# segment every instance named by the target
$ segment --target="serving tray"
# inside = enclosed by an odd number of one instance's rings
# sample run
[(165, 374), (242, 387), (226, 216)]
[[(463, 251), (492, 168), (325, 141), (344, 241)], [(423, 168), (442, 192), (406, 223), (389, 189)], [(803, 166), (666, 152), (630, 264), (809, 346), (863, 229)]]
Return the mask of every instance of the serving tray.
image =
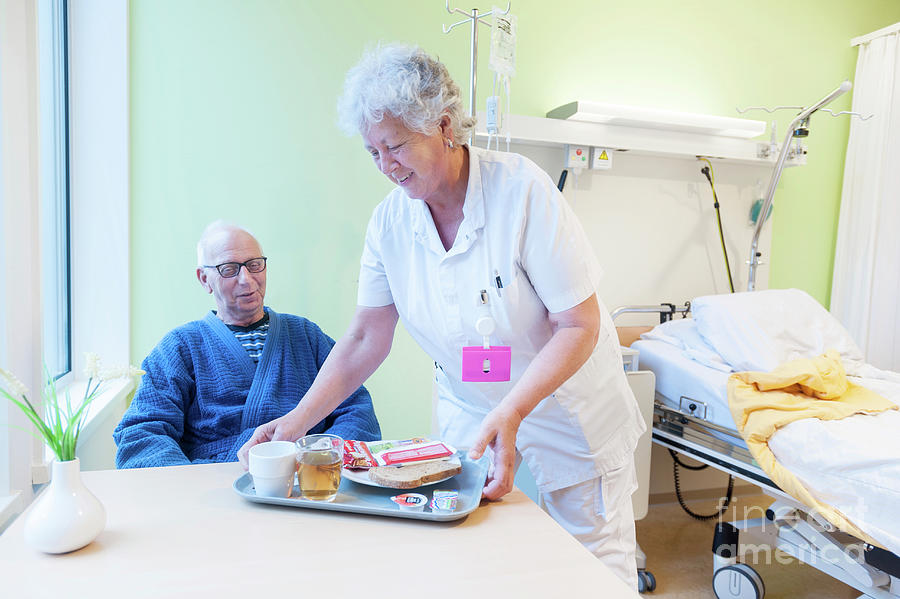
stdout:
[[(294, 507), (348, 512), (432, 521), (450, 521), (463, 518), (478, 507), (489, 466), (489, 460), (485, 455), (475, 461), (471, 460), (464, 454), (459, 454), (462, 466), (461, 473), (441, 483), (410, 489), (396, 489), (376, 487), (357, 483), (342, 477), (337, 496), (330, 502), (314, 501), (301, 498), (298, 485), (294, 484), (291, 498), (267, 497), (257, 496), (250, 473), (245, 473), (233, 482), (233, 490), (248, 501)], [(420, 493), (429, 498), (429, 504), (420, 512), (401, 510), (390, 498), (396, 495), (408, 492)], [(434, 490), (457, 490), (459, 494), (456, 510), (452, 511), (431, 511), (430, 502)]]

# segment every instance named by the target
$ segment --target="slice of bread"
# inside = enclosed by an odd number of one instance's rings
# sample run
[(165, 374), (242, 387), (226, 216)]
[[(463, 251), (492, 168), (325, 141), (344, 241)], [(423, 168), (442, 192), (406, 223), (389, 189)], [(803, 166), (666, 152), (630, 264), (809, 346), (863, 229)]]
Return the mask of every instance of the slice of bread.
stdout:
[(368, 477), (374, 482), (385, 487), (401, 489), (412, 489), (423, 485), (452, 477), (461, 472), (462, 466), (458, 460), (444, 460), (399, 466), (392, 466), (376, 467), (368, 469)]

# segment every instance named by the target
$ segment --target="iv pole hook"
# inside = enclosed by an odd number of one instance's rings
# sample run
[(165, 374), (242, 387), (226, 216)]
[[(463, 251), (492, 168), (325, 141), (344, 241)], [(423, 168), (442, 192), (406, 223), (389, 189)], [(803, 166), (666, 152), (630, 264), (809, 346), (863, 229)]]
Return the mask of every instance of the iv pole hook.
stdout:
[[(476, 114), (475, 106), (476, 100), (477, 74), (477, 26), (480, 21), (483, 25), (491, 26), (482, 20), (483, 19), (494, 14), (493, 10), (485, 13), (479, 13), (478, 8), (472, 9), (471, 13), (466, 12), (457, 8), (450, 9), (449, 0), (445, 0), (445, 8), (449, 14), (457, 13), (465, 16), (467, 18), (448, 26), (442, 24), (442, 29), (445, 34), (449, 33), (452, 29), (469, 21), (471, 22), (471, 45), (470, 56), (471, 60), (470, 71), (470, 75), (469, 116), (475, 118)], [(510, 9), (510, 0), (508, 0), (506, 9), (501, 14), (508, 14)], [(474, 132), (473, 130), (469, 142), (474, 144)]]

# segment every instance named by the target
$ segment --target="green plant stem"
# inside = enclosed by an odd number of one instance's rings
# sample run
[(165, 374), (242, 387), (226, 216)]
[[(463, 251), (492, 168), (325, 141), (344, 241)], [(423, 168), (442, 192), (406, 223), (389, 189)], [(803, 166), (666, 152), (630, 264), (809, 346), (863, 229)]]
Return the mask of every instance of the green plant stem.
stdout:
[[(0, 393), (15, 404), (32, 423), (37, 432), (28, 431), (42, 439), (53, 452), (59, 461), (68, 461), (74, 459), (80, 434), (86, 423), (90, 407), (106, 382), (98, 377), (89, 377), (81, 403), (77, 407), (73, 406), (71, 395), (66, 389), (64, 402), (58, 395), (55, 380), (45, 365), (44, 369), (45, 383), (43, 389), (43, 418), (24, 392), (15, 397), (5, 389), (0, 388)], [(132, 367), (130, 371), (132, 377), (144, 373)]]

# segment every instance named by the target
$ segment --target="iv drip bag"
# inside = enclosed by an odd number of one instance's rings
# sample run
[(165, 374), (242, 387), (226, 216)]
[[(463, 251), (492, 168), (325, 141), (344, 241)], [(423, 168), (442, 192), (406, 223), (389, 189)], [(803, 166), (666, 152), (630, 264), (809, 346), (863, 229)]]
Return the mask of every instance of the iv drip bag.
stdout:
[(493, 72), (510, 77), (515, 76), (515, 53), (517, 22), (517, 17), (510, 13), (504, 14), (501, 8), (493, 6), (493, 20), (491, 32), (489, 67)]

